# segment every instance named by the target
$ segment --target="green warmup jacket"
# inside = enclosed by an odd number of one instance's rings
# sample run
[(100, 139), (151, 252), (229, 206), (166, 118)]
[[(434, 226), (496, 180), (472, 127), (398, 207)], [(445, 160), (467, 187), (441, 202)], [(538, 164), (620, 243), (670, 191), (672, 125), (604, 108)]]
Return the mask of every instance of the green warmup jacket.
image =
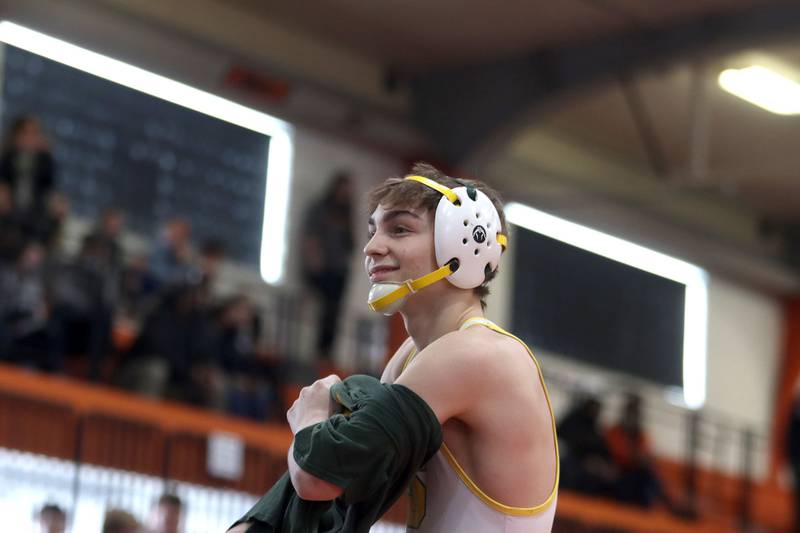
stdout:
[(297, 496), (287, 472), (237, 523), (254, 521), (247, 533), (303, 533), (366, 532), (399, 497), (415, 474), (440, 448), (442, 441), (441, 427), (433, 411), (419, 396), (405, 386), (383, 384), (373, 377), (355, 375), (332, 387), (331, 396), (345, 414), (336, 414), (327, 420), (299, 431), (294, 438), (294, 459), (301, 468), (319, 478), (343, 488), (343, 494), (331, 502), (316, 502), (303, 500)]

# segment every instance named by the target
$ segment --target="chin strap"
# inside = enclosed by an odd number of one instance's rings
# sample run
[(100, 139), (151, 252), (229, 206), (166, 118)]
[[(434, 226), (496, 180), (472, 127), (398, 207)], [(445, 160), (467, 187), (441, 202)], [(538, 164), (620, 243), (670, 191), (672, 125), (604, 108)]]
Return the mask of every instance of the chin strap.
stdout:
[(384, 308), (394, 303), (404, 297), (445, 278), (454, 272), (453, 263), (449, 262), (442, 267), (428, 274), (414, 280), (408, 280), (390, 293), (375, 300), (368, 303), (369, 307), (374, 311), (379, 312)]

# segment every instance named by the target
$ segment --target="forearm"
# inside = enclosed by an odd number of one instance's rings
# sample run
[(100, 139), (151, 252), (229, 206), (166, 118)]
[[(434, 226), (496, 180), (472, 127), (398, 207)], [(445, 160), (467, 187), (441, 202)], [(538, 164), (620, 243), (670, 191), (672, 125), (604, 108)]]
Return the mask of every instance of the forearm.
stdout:
[(334, 499), (343, 493), (343, 489), (338, 486), (321, 479), (303, 470), (297, 463), (294, 458), (294, 446), (293, 442), (288, 451), (287, 458), (288, 468), (291, 480), (297, 494), (304, 500), (317, 501), (329, 501)]

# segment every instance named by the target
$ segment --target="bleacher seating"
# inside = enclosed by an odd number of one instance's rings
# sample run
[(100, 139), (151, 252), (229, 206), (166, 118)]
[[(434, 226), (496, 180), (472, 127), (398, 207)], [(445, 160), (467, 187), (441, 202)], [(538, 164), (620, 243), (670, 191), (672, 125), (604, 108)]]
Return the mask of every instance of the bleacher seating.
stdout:
[[(64, 377), (39, 374), (7, 365), (0, 365), (0, 447), (27, 451), (54, 457), (193, 483), (204, 486), (239, 490), (258, 496), (285, 471), (285, 454), (291, 441), (290, 428), (279, 424), (260, 424), (165, 401), (148, 400), (104, 386), (94, 385)], [(697, 477), (700, 520), (692, 521), (671, 516), (665, 509), (643, 510), (566, 491), (560, 491), (555, 533), (722, 533), (738, 531), (740, 480), (734, 476), (700, 470)], [(246, 444), (244, 475), (236, 481), (214, 478), (206, 470), (206, 442), (211, 431), (223, 431), (235, 434)], [(760, 485), (752, 487), (752, 520), (765, 531), (780, 531), (789, 524), (791, 498), (786, 491), (774, 486)], [(669, 486), (679, 490), (683, 472), (680, 464), (661, 460), (659, 468)], [(404, 523), (405, 501), (401, 500), (387, 514), (386, 521)]]

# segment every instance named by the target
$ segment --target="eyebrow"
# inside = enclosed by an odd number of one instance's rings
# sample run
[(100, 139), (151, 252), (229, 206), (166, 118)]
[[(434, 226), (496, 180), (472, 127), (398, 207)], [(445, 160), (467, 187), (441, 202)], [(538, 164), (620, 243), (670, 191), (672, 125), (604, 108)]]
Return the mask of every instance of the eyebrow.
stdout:
[[(385, 223), (402, 216), (409, 215), (417, 219), (421, 219), (420, 216), (408, 210), (393, 210), (389, 211), (385, 214), (382, 222)], [(370, 225), (375, 225), (374, 219), (371, 215), (367, 223)]]

